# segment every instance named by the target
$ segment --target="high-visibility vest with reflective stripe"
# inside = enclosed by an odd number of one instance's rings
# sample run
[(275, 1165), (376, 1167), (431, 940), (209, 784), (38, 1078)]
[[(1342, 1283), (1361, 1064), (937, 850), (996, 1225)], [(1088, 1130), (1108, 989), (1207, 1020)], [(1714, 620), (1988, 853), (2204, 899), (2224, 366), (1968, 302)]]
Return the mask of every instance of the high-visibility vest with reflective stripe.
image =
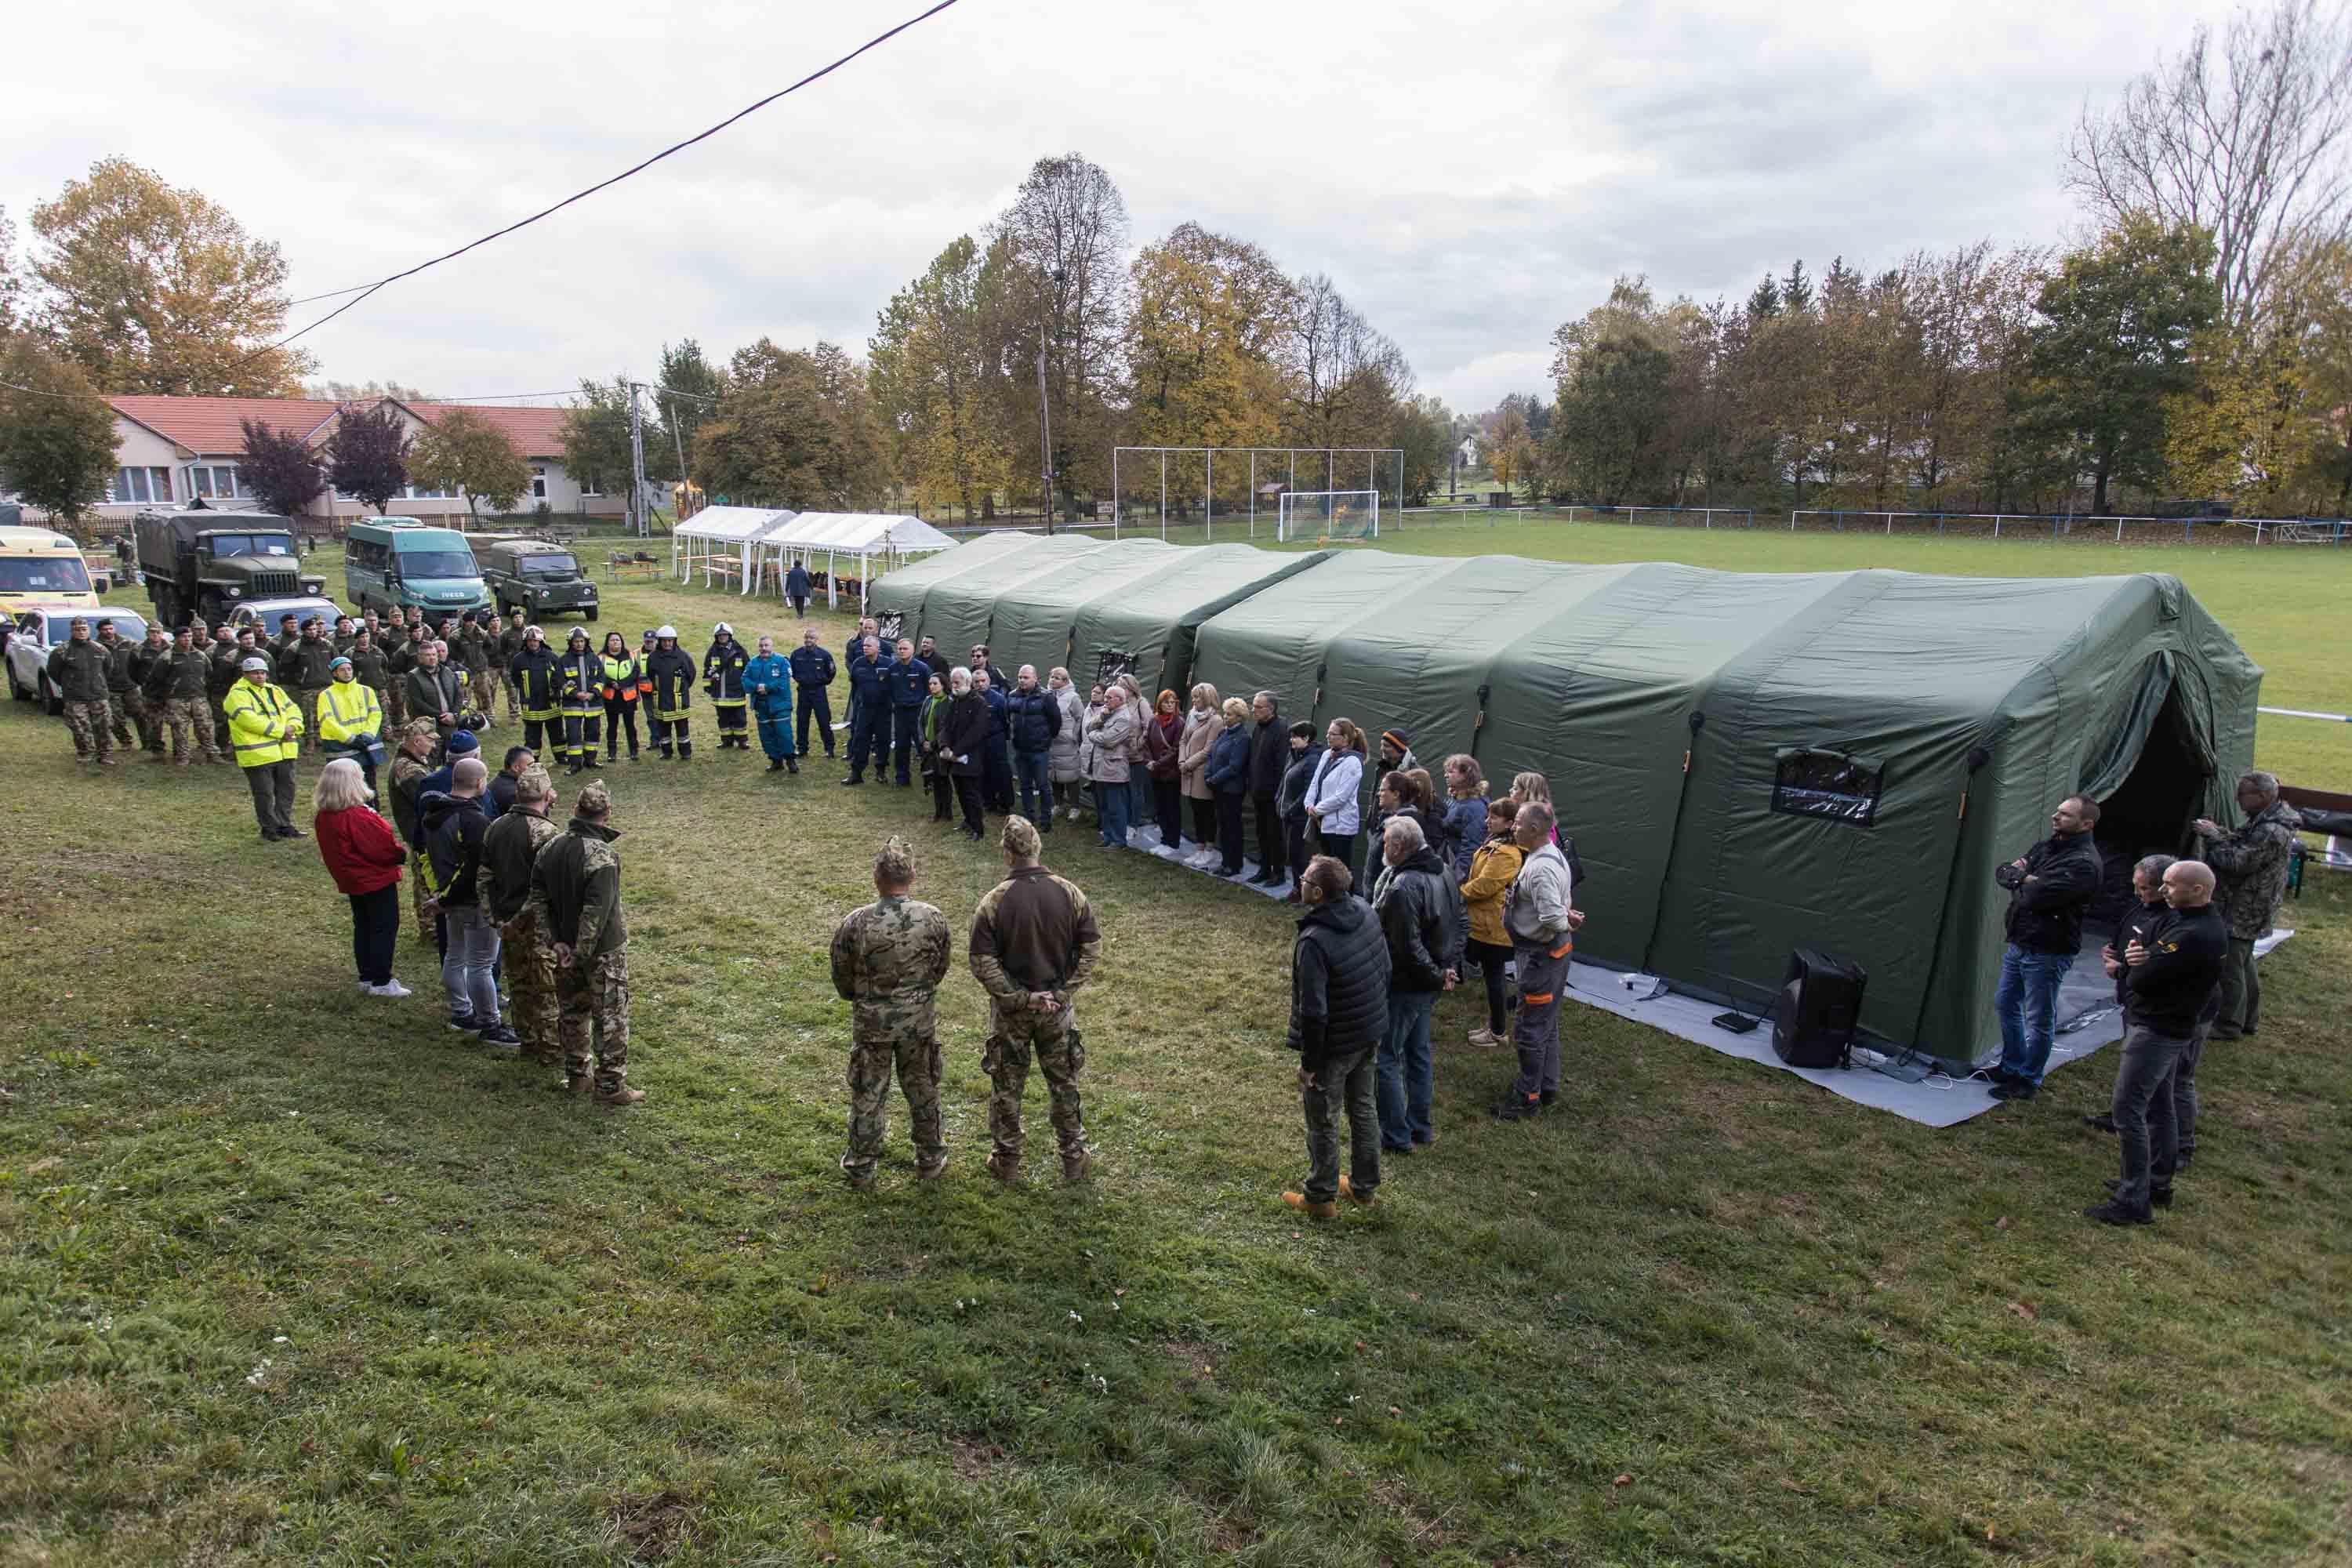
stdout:
[(299, 752), (299, 739), (304, 728), (298, 705), (281, 688), (241, 678), (222, 700), (237, 761), (242, 767), (250, 768), (294, 759)]
[(341, 743), (380, 737), (383, 720), (380, 700), (373, 688), (355, 680), (331, 684), (320, 696), (318, 712), (320, 737), (324, 742)]

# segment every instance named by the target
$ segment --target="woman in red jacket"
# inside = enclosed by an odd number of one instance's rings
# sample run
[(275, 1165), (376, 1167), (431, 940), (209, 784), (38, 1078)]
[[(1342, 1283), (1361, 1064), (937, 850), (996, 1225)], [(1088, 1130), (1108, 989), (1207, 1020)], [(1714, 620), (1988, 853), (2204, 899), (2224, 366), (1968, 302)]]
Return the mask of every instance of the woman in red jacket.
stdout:
[(356, 761), (339, 757), (324, 765), (315, 789), (314, 837), (322, 859), (340, 889), (349, 897), (352, 913), (354, 953), (362, 992), (371, 995), (402, 998), (412, 994), (393, 977), (391, 966), (400, 918), (399, 884), (406, 855), (391, 824), (368, 805), (371, 795)]

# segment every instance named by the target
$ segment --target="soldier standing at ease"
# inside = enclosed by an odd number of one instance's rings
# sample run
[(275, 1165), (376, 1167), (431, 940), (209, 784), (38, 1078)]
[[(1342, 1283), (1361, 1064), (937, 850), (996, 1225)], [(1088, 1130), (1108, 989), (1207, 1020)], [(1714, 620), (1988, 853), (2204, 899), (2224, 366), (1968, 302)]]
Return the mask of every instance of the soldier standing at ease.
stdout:
[(506, 620), (502, 629), (498, 616), (492, 616), (491, 627), (497, 633), (494, 652), (496, 679), (505, 693), (506, 711), (509, 722), (520, 720), (520, 694), (512, 671), (514, 658), (522, 650), (527, 630), (525, 617), (518, 613)]
[(89, 621), (79, 616), (71, 620), (68, 642), (52, 649), (47, 662), (47, 679), (62, 698), (64, 717), (75, 747), (77, 760), (113, 766), (107, 673), (112, 659), (105, 648), (91, 639)]
[(395, 614), (379, 628), (376, 642), (383, 654), (388, 683), (382, 694), (389, 725), (396, 729), (405, 724), (408, 716), (405, 702), (405, 677), (415, 665), (415, 651), (403, 619)]
[(129, 691), (131, 683), (127, 661), (132, 647), (121, 638), (110, 617), (94, 624), (95, 641), (108, 660), (104, 673), (108, 710), (107, 719), (114, 743), (127, 750), (135, 749), (138, 742), (131, 723)]
[(195, 647), (192, 627), (180, 627), (164, 654), (150, 661), (144, 694), (159, 731), (169, 730), (173, 763), (184, 767), (197, 762), (221, 763), (226, 752), (215, 745), (207, 685), (211, 661)]
[(908, 899), (915, 879), (913, 851), (908, 840), (893, 835), (877, 856), (872, 876), (878, 900), (859, 908), (838, 922), (830, 949), (833, 979), (838, 995), (854, 1004), (853, 1041), (847, 1076), (851, 1098), (848, 1148), (840, 1164), (853, 1189), (870, 1189), (887, 1130), (887, 1101), (894, 1068), (909, 1110), (919, 1179), (934, 1180), (945, 1172), (947, 1154), (940, 1100), (942, 1061), (936, 1031), (935, 992), (950, 964), (951, 933), (945, 916), (935, 906)]
[(603, 784), (593, 781), (582, 790), (568, 828), (542, 847), (533, 864), (528, 911), (555, 958), (561, 1041), (570, 1090), (593, 1094), (599, 1103), (624, 1108), (642, 1102), (646, 1093), (626, 1084), (629, 1026), (626, 931), (620, 901), (621, 858), (612, 846), (618, 835), (609, 827), (610, 795)]
[(159, 763), (164, 760), (163, 732), (160, 702), (151, 701), (146, 691), (155, 667), (168, 658), (172, 650), (170, 635), (159, 620), (148, 623), (144, 641), (131, 647), (125, 656), (129, 679), (124, 694), (142, 747)]
[(1099, 959), (1101, 939), (1087, 898), (1077, 887), (1040, 865), (1041, 839), (1027, 818), (1007, 817), (1000, 840), (1009, 876), (983, 897), (973, 916), (969, 964), (991, 998), (991, 1031), (982, 1060), (992, 1084), (989, 1112), (993, 1146), (988, 1167), (1001, 1182), (1019, 1179), (1024, 1141), (1022, 1104), (1033, 1054), (1049, 1086), (1051, 1121), (1056, 1134), (1066, 1180), (1076, 1181), (1090, 1169), (1093, 1152), (1084, 1142), (1079, 1080), (1086, 1059), (1071, 994), (1085, 984)]
[(306, 727), (301, 750), (307, 753), (319, 748), (318, 710), (320, 700), (332, 681), (332, 660), (337, 657), (319, 618), (313, 616), (303, 622), (298, 639), (279, 662), (275, 676), (279, 684), (291, 689)]
[(554, 789), (546, 771), (535, 765), (525, 770), (516, 781), (514, 805), (493, 820), (483, 840), (481, 882), (483, 907), (500, 929), (503, 967), (510, 993), (509, 1021), (520, 1037), (522, 1059), (548, 1068), (562, 1062), (553, 954), (549, 942), (543, 939), (529, 902), (531, 870), (541, 849), (562, 831), (550, 818)]

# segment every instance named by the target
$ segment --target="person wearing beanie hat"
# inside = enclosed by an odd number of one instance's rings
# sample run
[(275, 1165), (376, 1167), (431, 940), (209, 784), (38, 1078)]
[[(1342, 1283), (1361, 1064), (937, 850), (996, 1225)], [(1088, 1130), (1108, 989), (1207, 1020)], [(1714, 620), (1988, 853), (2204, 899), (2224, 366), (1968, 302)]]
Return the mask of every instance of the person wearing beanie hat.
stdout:
[(847, 1149), (839, 1164), (853, 1189), (871, 1188), (887, 1130), (887, 1102), (894, 1069), (909, 1110), (919, 1179), (934, 1180), (945, 1172), (947, 1151), (940, 1099), (942, 1057), (937, 1036), (935, 993), (950, 965), (951, 929), (941, 910), (909, 898), (916, 878), (914, 848), (905, 837), (892, 836), (876, 857), (872, 879), (878, 899), (852, 911), (837, 924), (831, 943), (831, 972), (836, 994), (853, 1005), (853, 1036), (847, 1074), (851, 1100)]
[(1091, 1168), (1093, 1152), (1085, 1142), (1079, 1079), (1086, 1059), (1071, 996), (1087, 982), (1100, 959), (1101, 939), (1087, 896), (1075, 885), (1039, 864), (1041, 838), (1034, 824), (1017, 815), (1007, 817), (999, 840), (1009, 875), (979, 901), (969, 939), (969, 966), (990, 996), (991, 1032), (982, 1057), (991, 1082), (990, 1119), (992, 1146), (988, 1168), (1001, 1182), (1019, 1179), (1024, 1138), (1021, 1108), (1033, 1057), (1047, 1080), (1051, 1115), (1066, 1181), (1076, 1181)]
[(68, 640), (51, 648), (45, 667), (49, 681), (63, 701), (65, 718), (79, 761), (95, 760), (101, 766), (111, 766), (113, 742), (110, 727), (110, 704), (108, 675), (112, 658), (107, 649), (91, 639), (89, 618), (77, 616), (69, 623)]
[(257, 654), (248, 654), (241, 662), (240, 679), (226, 697), (231, 742), (251, 793), (263, 842), (308, 837), (290, 822), (295, 795), (294, 762), (306, 724), (293, 698), (268, 681), (268, 663)]
[(627, 1084), (629, 1033), (626, 931), (621, 903), (621, 859), (614, 845), (619, 835), (609, 826), (610, 795), (602, 782), (591, 782), (582, 790), (567, 829), (542, 847), (532, 863), (526, 911), (554, 957), (559, 1016), (558, 1036), (570, 1089), (612, 1107), (630, 1107), (645, 1100), (645, 1092)]
[(383, 756), (382, 733), (384, 717), (375, 689), (356, 679), (354, 661), (348, 656), (338, 655), (330, 661), (330, 685), (318, 696), (317, 715), (320, 751), (329, 757), (348, 756), (358, 763), (371, 795), (375, 792), (377, 760)]

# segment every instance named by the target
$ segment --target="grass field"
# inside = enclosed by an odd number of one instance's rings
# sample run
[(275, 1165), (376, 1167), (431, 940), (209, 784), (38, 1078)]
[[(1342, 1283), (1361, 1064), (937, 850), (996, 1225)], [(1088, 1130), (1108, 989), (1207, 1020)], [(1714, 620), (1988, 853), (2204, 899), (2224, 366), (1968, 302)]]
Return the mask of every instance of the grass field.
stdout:
[[(845, 1011), (825, 983), (825, 943), (886, 832), (917, 836), (926, 895), (961, 928), (997, 870), (992, 856), (938, 836), (914, 792), (841, 790), (823, 761), (784, 779), (734, 753), (613, 768), (635, 964), (636, 1112), (596, 1110), (448, 1033), (412, 935), (396, 966), (417, 997), (362, 1006), (351, 977), (347, 915), (308, 844), (261, 846), (231, 770), (77, 769), (60, 725), (16, 704), (0, 713), (0, 897), (13, 939), (0, 1006), (0, 1563), (1863, 1564), (2342, 1563), (2352, 1531), (2352, 1366), (2342, 1309), (2352, 1284), (2352, 1033), (2343, 1004), (2352, 926), (2340, 881), (2289, 907), (2300, 934), (2270, 963), (2261, 1041), (2208, 1056), (2201, 1157), (2158, 1226), (2117, 1234), (2077, 1218), (2115, 1157), (2076, 1114), (2104, 1105), (2112, 1057), (2059, 1073), (2042, 1100), (1935, 1132), (1595, 1013), (1572, 1011), (1563, 1104), (1531, 1127), (1486, 1121), (1507, 1065), (1459, 1044), (1472, 1012), (1455, 996), (1438, 1009), (1440, 1145), (1391, 1169), (1380, 1210), (1308, 1228), (1276, 1200), (1303, 1159), (1283, 1018), (1288, 920), (1263, 900), (1062, 832), (1048, 858), (1092, 891), (1108, 941), (1103, 981), (1082, 997), (1096, 1179), (1001, 1190), (986, 1177), (981, 993), (960, 964), (942, 994), (951, 1177), (918, 1188), (898, 1111), (877, 1192), (843, 1189)], [(2176, 570), (2273, 672), (2267, 700), (2342, 709), (2318, 645), (2340, 644), (2341, 562), (1964, 545), (1874, 556), (1860, 541), (1732, 541), (1594, 527), (1405, 531), (1390, 548), (1990, 572)], [(604, 626), (792, 631), (772, 603), (634, 584), (607, 589)], [(2263, 726), (2263, 751), (2298, 775), (2326, 771), (2325, 744)]]

